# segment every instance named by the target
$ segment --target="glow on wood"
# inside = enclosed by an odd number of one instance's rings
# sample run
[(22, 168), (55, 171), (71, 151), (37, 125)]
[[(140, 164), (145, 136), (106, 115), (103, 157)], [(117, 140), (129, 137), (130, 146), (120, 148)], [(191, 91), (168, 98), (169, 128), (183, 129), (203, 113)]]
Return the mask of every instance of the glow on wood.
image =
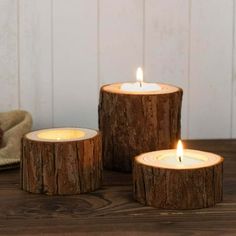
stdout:
[(222, 161), (222, 157), (212, 153), (204, 152), (196, 150), (186, 149), (184, 151), (183, 159), (180, 166), (179, 162), (176, 158), (176, 152), (175, 148), (170, 150), (164, 150), (147, 153), (141, 155), (136, 158), (136, 161), (140, 163), (148, 166), (161, 168), (180, 169), (194, 169), (208, 167), (215, 165), (221, 162)]
[(75, 128), (56, 128), (52, 129), (48, 129), (36, 131), (30, 133), (26, 135), (26, 137), (32, 140), (39, 141), (51, 142), (58, 141), (73, 141), (86, 139), (91, 138), (97, 134), (97, 132), (93, 130), (89, 129)]
[(130, 91), (122, 90), (122, 87), (123, 83), (114, 83), (116, 84), (112, 84), (104, 86), (103, 89), (104, 91), (112, 93), (125, 94), (143, 95), (148, 94), (146, 95), (157, 94), (164, 94), (177, 92), (179, 89), (179, 88), (165, 84), (161, 84), (157, 83), (155, 84), (159, 87), (160, 85), (160, 89), (158, 89), (150, 91)]

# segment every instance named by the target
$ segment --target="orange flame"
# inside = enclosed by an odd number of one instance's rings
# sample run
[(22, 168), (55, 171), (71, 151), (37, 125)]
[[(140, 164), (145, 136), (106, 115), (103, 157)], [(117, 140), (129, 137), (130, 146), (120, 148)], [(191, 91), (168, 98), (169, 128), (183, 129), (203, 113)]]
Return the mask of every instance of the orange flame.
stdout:
[(181, 141), (182, 140), (179, 140), (177, 146), (177, 150), (176, 155), (178, 162), (181, 162), (179, 163), (183, 162), (183, 145)]

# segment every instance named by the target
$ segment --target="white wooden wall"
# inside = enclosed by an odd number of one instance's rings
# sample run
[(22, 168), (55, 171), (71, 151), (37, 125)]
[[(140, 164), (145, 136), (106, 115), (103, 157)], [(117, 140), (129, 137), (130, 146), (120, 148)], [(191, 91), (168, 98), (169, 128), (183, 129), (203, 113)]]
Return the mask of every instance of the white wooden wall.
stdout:
[(97, 109), (99, 89), (102, 84), (123, 81), (130, 81), (135, 79), (135, 70), (140, 65), (145, 68), (145, 81), (157, 81), (174, 84), (180, 86), (184, 89), (184, 99), (182, 119), (182, 133), (184, 138), (236, 138), (236, 16), (236, 0), (0, 0), (0, 111), (5, 111), (16, 108), (29, 110), (34, 116), (34, 128), (68, 126), (97, 127)]

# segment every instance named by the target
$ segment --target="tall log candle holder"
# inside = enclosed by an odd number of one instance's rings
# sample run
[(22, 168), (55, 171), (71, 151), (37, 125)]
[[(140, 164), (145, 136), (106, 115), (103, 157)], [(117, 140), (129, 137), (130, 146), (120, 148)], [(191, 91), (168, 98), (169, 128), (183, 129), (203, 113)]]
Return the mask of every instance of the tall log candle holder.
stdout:
[(56, 129), (48, 129), (31, 132), (24, 136), (23, 141), (23, 152), (21, 160), (21, 188), (26, 191), (33, 193), (43, 193), (49, 195), (58, 195), (77, 194), (89, 192), (96, 190), (101, 186), (102, 174), (101, 141), (101, 137), (100, 133), (94, 130), (77, 128), (58, 128)]
[[(107, 169), (129, 172), (132, 170), (132, 158), (139, 154), (150, 151), (173, 148), (180, 136), (181, 120), (182, 89), (167, 84), (151, 84), (145, 83), (147, 89), (142, 90), (132, 91), (132, 85), (117, 83), (103, 86), (100, 91), (99, 114), (99, 127), (103, 135), (103, 149), (104, 167)], [(160, 87), (160, 89), (148, 91), (151, 85), (155, 85)], [(122, 85), (127, 89), (123, 90)]]
[(162, 151), (151, 152), (142, 154), (136, 157), (134, 162), (133, 177), (133, 187), (134, 199), (142, 204), (152, 206), (161, 209), (171, 209), (175, 210), (194, 209), (212, 207), (217, 203), (222, 201), (223, 193), (223, 187), (222, 183), (223, 175), (223, 158), (215, 154), (193, 150), (185, 150), (183, 159), (180, 163), (178, 158), (176, 161), (176, 155), (175, 150), (164, 150)]

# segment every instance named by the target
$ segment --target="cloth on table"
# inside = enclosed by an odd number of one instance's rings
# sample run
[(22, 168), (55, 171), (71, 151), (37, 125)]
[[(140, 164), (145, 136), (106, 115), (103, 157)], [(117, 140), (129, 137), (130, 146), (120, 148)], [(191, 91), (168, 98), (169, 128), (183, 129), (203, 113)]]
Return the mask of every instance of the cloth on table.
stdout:
[(3, 136), (3, 131), (0, 127), (0, 148), (1, 148)]
[(20, 160), (21, 156), (21, 147), (22, 137), (31, 130), (32, 126), (32, 118), (30, 114), (26, 111), (19, 110), (15, 110), (13, 111), (0, 113), (0, 128), (2, 129), (3, 133), (2, 145), (0, 147), (0, 169), (6, 169), (13, 168), (19, 165)]

